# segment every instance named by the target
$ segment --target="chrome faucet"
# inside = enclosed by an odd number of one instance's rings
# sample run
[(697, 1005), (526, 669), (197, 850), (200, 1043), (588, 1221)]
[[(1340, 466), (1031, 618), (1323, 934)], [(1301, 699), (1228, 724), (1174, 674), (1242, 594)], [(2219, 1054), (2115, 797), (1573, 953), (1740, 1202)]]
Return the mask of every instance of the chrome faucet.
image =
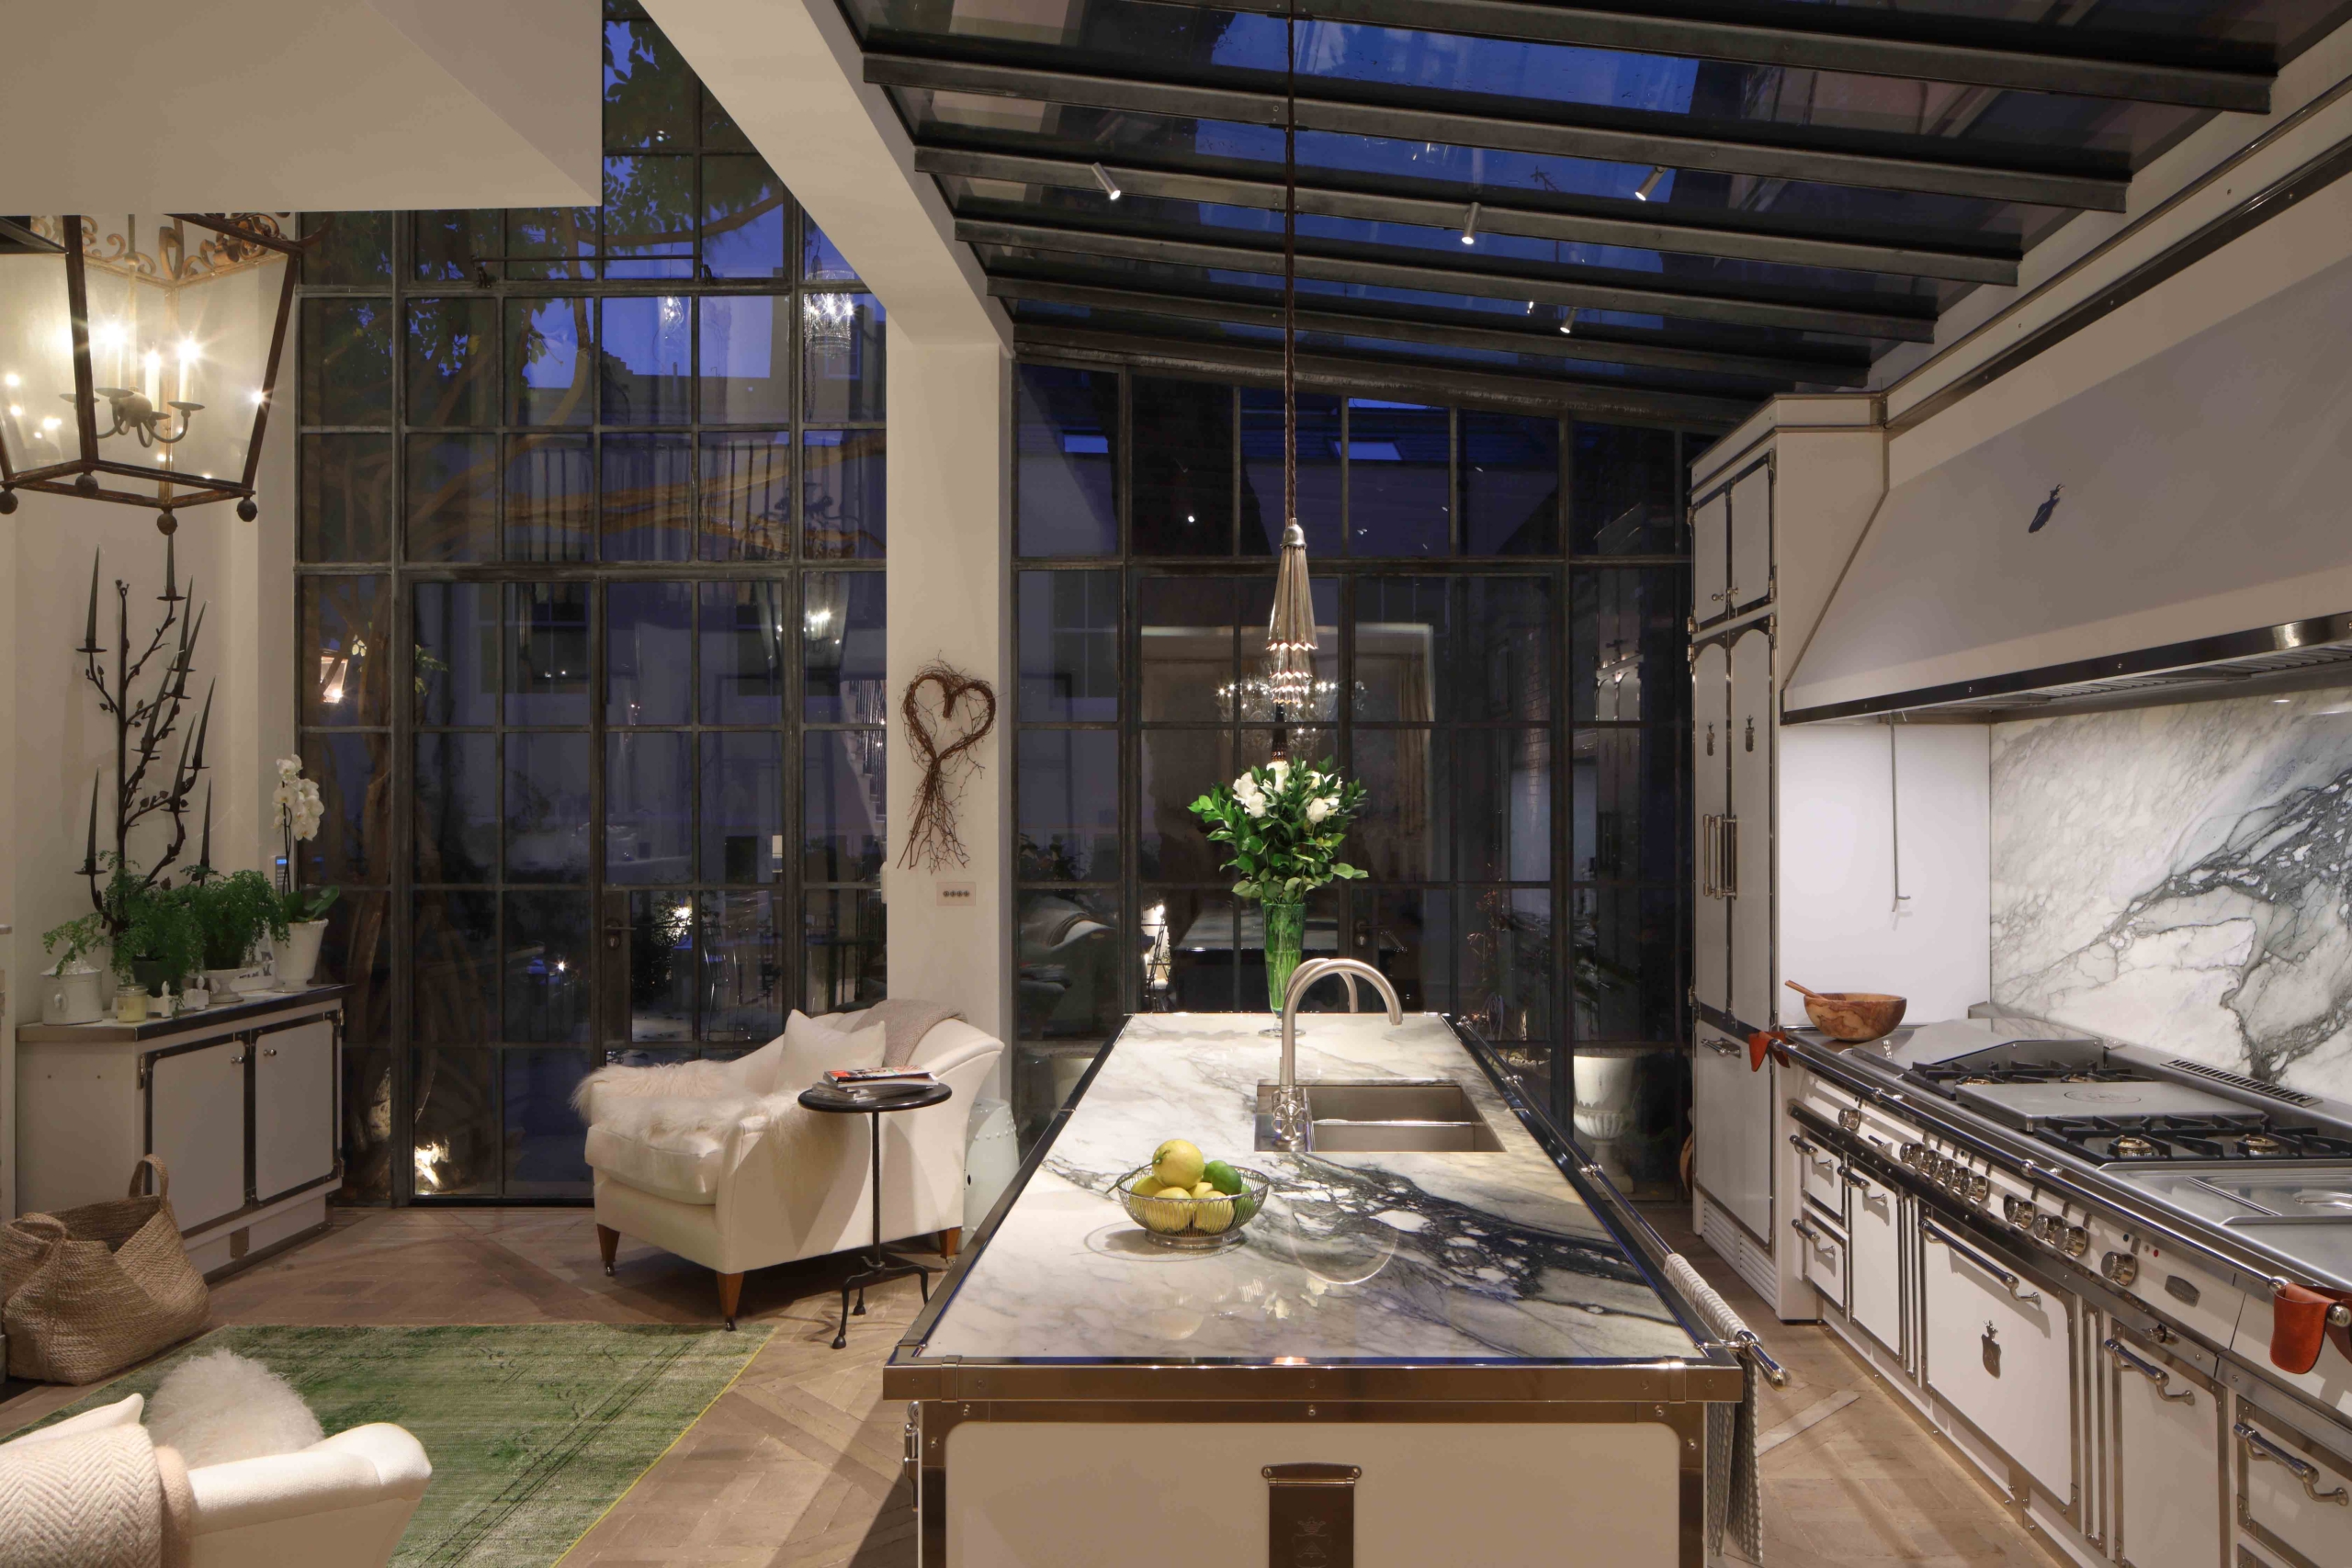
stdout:
[(1348, 980), (1350, 1010), (1354, 1011), (1357, 977), (1366, 980), (1385, 1002), (1390, 1024), (1401, 1024), (1403, 1016), (1400, 1000), (1389, 979), (1371, 964), (1350, 958), (1317, 958), (1300, 963), (1287, 982), (1280, 1021), (1281, 1047), (1279, 1078), (1272, 1109), (1273, 1137), (1284, 1151), (1304, 1153), (1309, 1146), (1311, 1116), (1305, 1091), (1296, 1084), (1296, 1013), (1306, 992), (1326, 975), (1339, 975)]

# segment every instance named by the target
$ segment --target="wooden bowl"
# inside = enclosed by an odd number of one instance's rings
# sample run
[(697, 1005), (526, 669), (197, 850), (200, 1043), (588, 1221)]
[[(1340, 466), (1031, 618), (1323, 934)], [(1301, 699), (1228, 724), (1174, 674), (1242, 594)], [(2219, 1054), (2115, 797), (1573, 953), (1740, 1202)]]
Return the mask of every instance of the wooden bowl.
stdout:
[(1815, 1026), (1834, 1039), (1849, 1044), (1875, 1041), (1890, 1032), (1903, 1021), (1907, 1003), (1904, 997), (1878, 993), (1843, 992), (1808, 995), (1803, 998), (1806, 1013)]

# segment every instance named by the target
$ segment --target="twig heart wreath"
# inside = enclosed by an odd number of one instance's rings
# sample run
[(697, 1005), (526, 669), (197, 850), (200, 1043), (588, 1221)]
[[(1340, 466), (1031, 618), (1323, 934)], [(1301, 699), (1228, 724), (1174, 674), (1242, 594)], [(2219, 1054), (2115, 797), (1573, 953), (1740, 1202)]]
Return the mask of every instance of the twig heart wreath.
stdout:
[[(935, 871), (951, 859), (959, 865), (968, 863), (968, 854), (956, 831), (956, 811), (966, 770), (979, 771), (972, 751), (993, 729), (998, 702), (989, 683), (935, 659), (909, 682), (900, 704), (909, 746), (923, 773), (914, 799), (905, 851), (899, 863), (910, 869), (921, 857), (926, 870)], [(926, 687), (936, 688), (941, 730), (956, 722), (960, 705), (968, 715), (961, 733), (943, 747), (922, 698)]]

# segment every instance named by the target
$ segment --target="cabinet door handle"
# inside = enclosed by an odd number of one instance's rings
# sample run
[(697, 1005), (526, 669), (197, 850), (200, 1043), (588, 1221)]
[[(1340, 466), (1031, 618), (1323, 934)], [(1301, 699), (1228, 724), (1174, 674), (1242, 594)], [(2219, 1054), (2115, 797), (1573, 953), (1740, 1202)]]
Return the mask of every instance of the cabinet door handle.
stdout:
[(263, 1047), (260, 1055), (265, 1058), (273, 1058), (277, 1056), (277, 1053), (275, 1047)]
[(2109, 1338), (2102, 1344), (2119, 1369), (2133, 1371), (2148, 1379), (2154, 1386), (2161, 1398), (2169, 1402), (2185, 1403), (2194, 1407), (2195, 1396), (2193, 1390), (2172, 1391), (2168, 1388), (2170, 1373), (2134, 1354), (2116, 1339)]
[(1842, 1168), (1839, 1173), (1845, 1183), (1866, 1193), (1873, 1190), (1871, 1185), (1865, 1178), (1849, 1168)]
[(228, 1059), (228, 1065), (233, 1066), (243, 1065), (247, 1060), (247, 1053), (240, 1052)]
[(2269, 1461), (2281, 1464), (2301, 1482), (2308, 1497), (2314, 1501), (2334, 1503), (2339, 1506), (2352, 1506), (2352, 1497), (2340, 1486), (2324, 1493), (2318, 1491), (2315, 1484), (2320, 1473), (2316, 1467), (2296, 1457), (2263, 1435), (2247, 1422), (2237, 1422), (2232, 1430), (2244, 1443), (2250, 1461)]
[(1736, 816), (1726, 815), (1719, 818), (1717, 840), (1721, 863), (1717, 874), (1718, 896), (1727, 898), (1738, 897), (1737, 856), (1737, 838), (1739, 823)]
[[(1716, 897), (1714, 883), (1716, 833), (1720, 818), (1716, 814), (1702, 814), (1702, 840), (1699, 853), (1700, 892), (1702, 897)], [(1712, 750), (1712, 726), (1708, 741)]]
[(2014, 1301), (2023, 1303), (2040, 1303), (2042, 1299), (2039, 1293), (2023, 1289), (2025, 1282), (2021, 1277), (1982, 1255), (1932, 1224), (1923, 1224), (1924, 1240), (1944, 1244), (1954, 1254), (2001, 1282)]

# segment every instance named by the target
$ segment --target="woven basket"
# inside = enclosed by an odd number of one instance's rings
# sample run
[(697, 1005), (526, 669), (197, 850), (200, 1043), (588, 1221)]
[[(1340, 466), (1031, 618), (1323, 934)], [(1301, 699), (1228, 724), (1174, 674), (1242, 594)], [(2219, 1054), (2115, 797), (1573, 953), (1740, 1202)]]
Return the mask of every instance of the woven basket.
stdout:
[[(150, 1155), (134, 1169), (128, 1196), (50, 1214), (26, 1213), (0, 1229), (0, 1317), (7, 1335), (8, 1373), (15, 1378), (74, 1384), (96, 1382), (201, 1330), (209, 1316), (209, 1288), (187, 1257), (168, 1196), (168, 1173), (163, 1162)], [(153, 1168), (154, 1194), (141, 1196), (141, 1170)]]

